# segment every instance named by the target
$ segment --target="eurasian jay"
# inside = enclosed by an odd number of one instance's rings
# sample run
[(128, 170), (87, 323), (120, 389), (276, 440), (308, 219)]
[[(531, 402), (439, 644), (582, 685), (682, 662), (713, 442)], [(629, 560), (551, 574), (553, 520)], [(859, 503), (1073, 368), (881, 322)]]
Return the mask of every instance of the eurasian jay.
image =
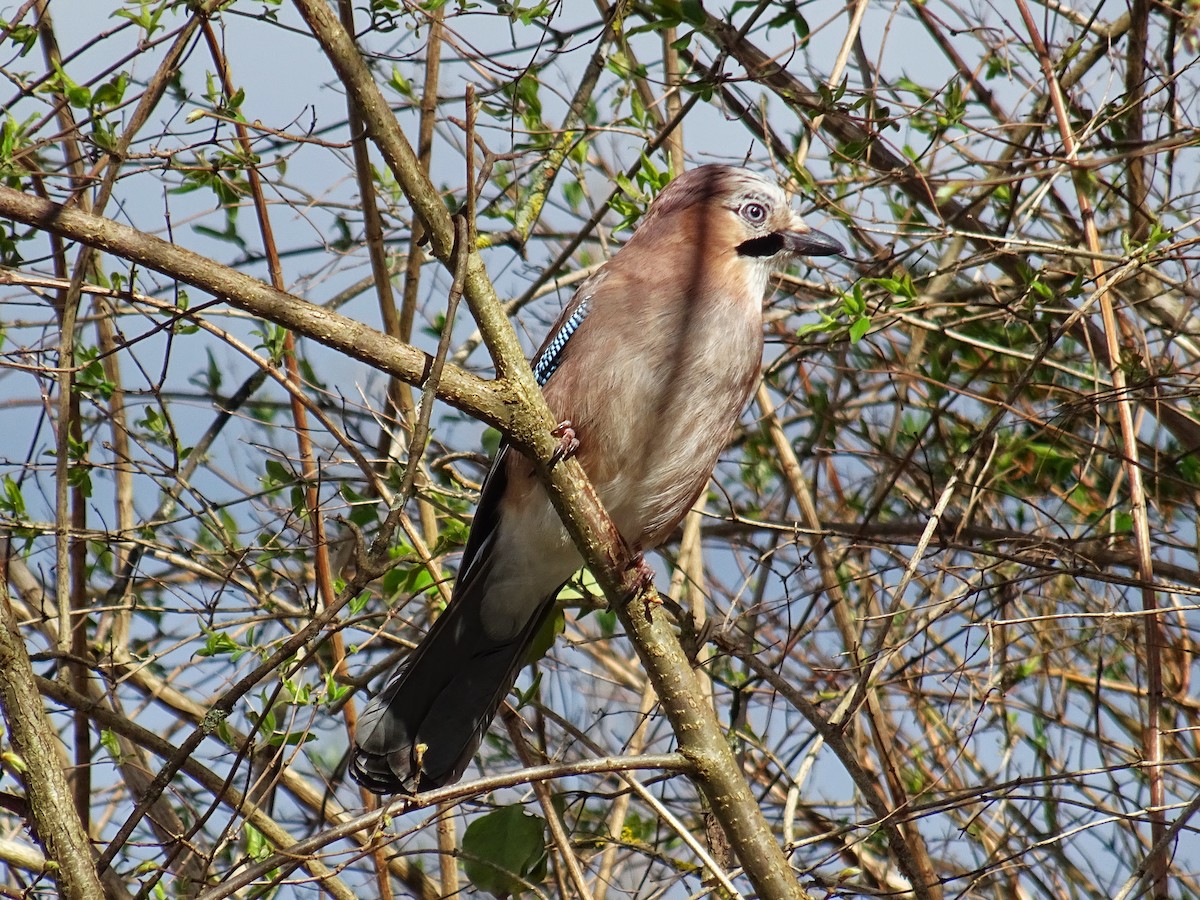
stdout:
[[(531, 364), (552, 413), (573, 429), (579, 460), (625, 541), (635, 551), (653, 549), (668, 539), (703, 490), (759, 378), (763, 344), (762, 304), (771, 271), (796, 255), (825, 256), (843, 252), (838, 242), (809, 228), (790, 207), (782, 190), (750, 170), (706, 164), (676, 178), (656, 197), (630, 241), (575, 293)], [(583, 563), (528, 460), (510, 446), (502, 445), (486, 478), (449, 605), (416, 648), (361, 713), (349, 769), (357, 781), (377, 793), (413, 792), (451, 784), (460, 778), (526, 659), (532, 641), (551, 611), (558, 591)]]

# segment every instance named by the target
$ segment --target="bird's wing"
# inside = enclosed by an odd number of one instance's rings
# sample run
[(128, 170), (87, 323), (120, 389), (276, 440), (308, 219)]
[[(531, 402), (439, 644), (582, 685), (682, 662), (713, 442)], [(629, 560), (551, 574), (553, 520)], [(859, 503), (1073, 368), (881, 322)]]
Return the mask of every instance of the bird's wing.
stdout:
[(533, 358), (531, 365), (538, 385), (544, 387), (561, 363), (570, 339), (578, 330), (591, 310), (591, 300), (604, 275), (603, 270), (584, 283), (560, 314), (543, 343)]
[[(470, 576), (472, 569), (487, 558), (496, 536), (501, 501), (507, 484), (507, 461), (510, 454), (515, 452), (507, 442), (502, 441), (482, 486), (479, 501), (464, 550), (459, 575), (460, 579)], [(544, 387), (563, 361), (570, 340), (580, 329), (591, 309), (591, 299), (603, 276), (603, 270), (584, 283), (561, 312), (530, 363), (539, 386)]]

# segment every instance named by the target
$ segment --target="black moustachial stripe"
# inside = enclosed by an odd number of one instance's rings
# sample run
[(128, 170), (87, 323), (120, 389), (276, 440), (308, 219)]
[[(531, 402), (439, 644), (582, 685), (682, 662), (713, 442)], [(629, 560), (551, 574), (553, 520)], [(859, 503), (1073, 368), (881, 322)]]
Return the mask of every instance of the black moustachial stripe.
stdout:
[(758, 257), (772, 257), (781, 251), (784, 247), (783, 237), (776, 233), (772, 233), (764, 236), (747, 240), (738, 245), (738, 253), (743, 256)]
[(588, 300), (584, 300), (563, 324), (532, 364), (534, 375), (539, 386), (544, 386), (559, 366), (562, 353), (568, 341), (586, 317), (590, 309)]

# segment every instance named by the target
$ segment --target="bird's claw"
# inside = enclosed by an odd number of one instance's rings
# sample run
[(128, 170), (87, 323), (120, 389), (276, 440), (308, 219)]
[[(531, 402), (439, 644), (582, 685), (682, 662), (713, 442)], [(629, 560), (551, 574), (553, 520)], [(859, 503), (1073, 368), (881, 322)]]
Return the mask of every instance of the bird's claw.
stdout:
[(568, 419), (559, 423), (557, 427), (551, 430), (551, 434), (559, 439), (559, 444), (552, 455), (549, 464), (551, 468), (561, 461), (574, 457), (580, 446), (580, 442), (574, 429), (572, 421)]
[(656, 574), (653, 568), (645, 561), (644, 557), (639, 554), (635, 562), (630, 567), (634, 574), (633, 586), (626, 600), (626, 604), (641, 595), (644, 599), (645, 614), (649, 616), (652, 609), (663, 606), (664, 600), (654, 588), (654, 583)]

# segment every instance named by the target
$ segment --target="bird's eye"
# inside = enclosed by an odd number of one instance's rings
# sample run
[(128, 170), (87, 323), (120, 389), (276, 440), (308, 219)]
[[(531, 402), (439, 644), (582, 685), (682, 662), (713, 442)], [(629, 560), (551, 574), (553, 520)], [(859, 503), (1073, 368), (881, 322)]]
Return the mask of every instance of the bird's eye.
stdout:
[(764, 223), (767, 217), (767, 211), (765, 206), (759, 202), (751, 201), (746, 203), (741, 207), (740, 212), (741, 216), (749, 223), (756, 226)]

